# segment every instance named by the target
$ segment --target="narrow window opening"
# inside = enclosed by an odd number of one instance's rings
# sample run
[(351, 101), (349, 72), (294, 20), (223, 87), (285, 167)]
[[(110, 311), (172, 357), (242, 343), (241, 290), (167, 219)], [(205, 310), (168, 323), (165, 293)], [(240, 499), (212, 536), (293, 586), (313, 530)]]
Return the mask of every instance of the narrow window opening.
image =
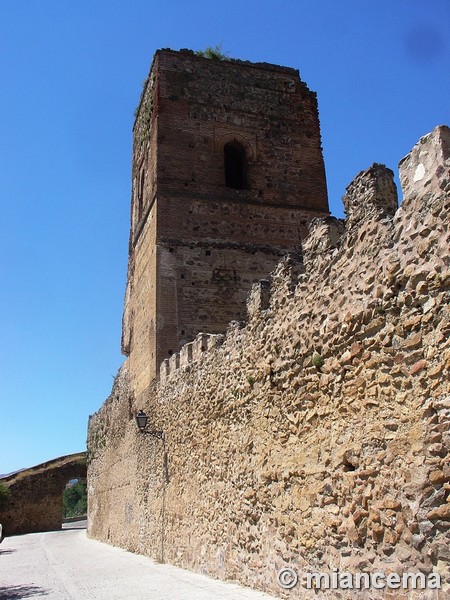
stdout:
[(229, 142), (224, 147), (225, 182), (226, 186), (235, 189), (247, 189), (247, 174), (245, 150), (238, 142)]
[(142, 216), (144, 203), (144, 197), (145, 177), (145, 173), (144, 169), (142, 169), (139, 180), (138, 199), (138, 218), (139, 220)]

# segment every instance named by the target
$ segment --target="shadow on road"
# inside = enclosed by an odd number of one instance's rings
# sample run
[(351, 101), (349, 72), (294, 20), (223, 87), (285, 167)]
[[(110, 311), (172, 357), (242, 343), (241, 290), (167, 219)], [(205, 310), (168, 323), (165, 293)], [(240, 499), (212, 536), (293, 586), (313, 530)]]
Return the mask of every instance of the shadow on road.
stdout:
[(0, 586), (0, 600), (18, 600), (35, 596), (39, 595), (44, 596), (48, 594), (48, 592), (42, 588), (37, 586), (29, 585), (22, 586), (10, 586), (6, 587)]
[(10, 554), (16, 552), (16, 550), (14, 549), (10, 550), (0, 550), (0, 555), (6, 554)]

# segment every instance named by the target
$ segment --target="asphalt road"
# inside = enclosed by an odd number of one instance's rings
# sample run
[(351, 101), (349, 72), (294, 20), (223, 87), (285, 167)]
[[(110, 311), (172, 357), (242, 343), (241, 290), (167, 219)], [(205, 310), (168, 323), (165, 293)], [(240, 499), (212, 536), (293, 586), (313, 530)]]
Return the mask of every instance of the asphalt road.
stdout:
[(87, 538), (83, 523), (66, 524), (64, 531), (32, 534), (6, 538), (0, 546), (0, 600), (12, 600), (44, 598), (48, 600), (274, 600), (271, 596), (230, 583), (218, 581), (171, 566), (157, 563), (150, 559)]

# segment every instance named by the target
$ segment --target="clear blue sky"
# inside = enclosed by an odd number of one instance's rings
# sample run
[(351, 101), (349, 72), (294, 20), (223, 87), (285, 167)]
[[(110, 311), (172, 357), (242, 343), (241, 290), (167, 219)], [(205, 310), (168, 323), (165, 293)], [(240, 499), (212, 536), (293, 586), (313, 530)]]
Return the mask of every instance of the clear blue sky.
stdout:
[(93, 0), (72, 3), (67, 0), (0, 0), (0, 181), (1, 215), (0, 259), (1, 272), (0, 443), (0, 474), (85, 449), (87, 419), (108, 396), (114, 376), (123, 359), (120, 353), (121, 318), (126, 275), (131, 179), (130, 175), (133, 114), (155, 50), (162, 47), (200, 49), (221, 43), (231, 57), (275, 63), (300, 68), (301, 77), (318, 96), (331, 211), (342, 217), (341, 195), (358, 172), (379, 161), (396, 171), (398, 162), (421, 137), (437, 125), (450, 122), (450, 2), (446, 0), (373, 0), (209, 1)]

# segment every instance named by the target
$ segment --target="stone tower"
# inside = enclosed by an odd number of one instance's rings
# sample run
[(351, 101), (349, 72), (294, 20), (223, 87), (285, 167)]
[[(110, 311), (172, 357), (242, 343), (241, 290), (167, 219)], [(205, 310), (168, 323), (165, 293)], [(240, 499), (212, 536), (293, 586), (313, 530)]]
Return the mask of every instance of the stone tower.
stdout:
[(228, 322), (245, 316), (245, 300), (252, 283), (268, 275), (285, 252), (301, 252), (301, 241), (312, 218), (329, 214), (316, 96), (301, 80), (297, 70), (263, 63), (207, 59), (188, 51), (158, 50), (156, 54), (138, 107), (134, 126), (131, 219), (128, 279), (123, 322), (122, 349), (129, 358), (129, 367), (135, 393), (138, 398), (155, 378), (161, 362), (200, 332), (216, 333), (225, 332)]

